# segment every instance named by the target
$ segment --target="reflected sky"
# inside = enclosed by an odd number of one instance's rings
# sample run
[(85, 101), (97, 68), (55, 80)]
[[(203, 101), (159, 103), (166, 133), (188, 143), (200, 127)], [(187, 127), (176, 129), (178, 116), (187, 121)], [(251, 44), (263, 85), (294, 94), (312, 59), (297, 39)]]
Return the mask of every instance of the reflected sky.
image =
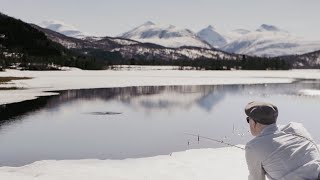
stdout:
[(300, 96), (297, 92), (302, 89), (320, 89), (320, 84), (316, 81), (299, 81), (291, 84), (235, 85), (207, 86), (173, 86), (115, 88), (61, 91), (59, 96), (43, 97), (35, 100), (12, 104), (0, 107), (0, 166), (19, 166), (40, 160), (53, 159), (120, 159), (153, 156), (196, 148), (212, 148), (223, 147), (223, 144), (203, 139), (197, 140), (197, 137), (188, 136), (186, 133), (198, 134), (234, 144), (244, 144), (252, 138), (250, 134), (243, 109), (248, 102), (255, 100), (268, 101), (276, 104), (279, 108), (279, 123), (283, 124), (293, 121), (303, 123), (313, 136), (316, 142), (320, 143), (319, 121), (317, 112), (320, 106), (320, 98)]

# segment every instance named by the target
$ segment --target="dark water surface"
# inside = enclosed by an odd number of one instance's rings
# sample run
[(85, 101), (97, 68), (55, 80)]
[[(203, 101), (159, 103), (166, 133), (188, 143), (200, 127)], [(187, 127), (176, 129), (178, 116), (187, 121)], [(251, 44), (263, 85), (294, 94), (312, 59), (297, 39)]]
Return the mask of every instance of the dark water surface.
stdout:
[(268, 101), (277, 105), (279, 109), (279, 124), (285, 124), (292, 121), (303, 123), (313, 136), (316, 142), (320, 144), (320, 121), (319, 116), (320, 98), (303, 96), (299, 95), (298, 91), (302, 89), (320, 89), (320, 83), (316, 81), (299, 81), (291, 84), (237, 85), (203, 86), (173, 86), (116, 88), (62, 91), (59, 96), (43, 97), (35, 100), (0, 106), (0, 166), (21, 166), (38, 160), (57, 159), (118, 159), (144, 157), (164, 154), (196, 148), (209, 148), (224, 147), (222, 144), (200, 138), (200, 142), (194, 137), (185, 134), (188, 133), (198, 134), (235, 144), (244, 144), (252, 138), (248, 131), (248, 126), (243, 109), (248, 102), (255, 100)]

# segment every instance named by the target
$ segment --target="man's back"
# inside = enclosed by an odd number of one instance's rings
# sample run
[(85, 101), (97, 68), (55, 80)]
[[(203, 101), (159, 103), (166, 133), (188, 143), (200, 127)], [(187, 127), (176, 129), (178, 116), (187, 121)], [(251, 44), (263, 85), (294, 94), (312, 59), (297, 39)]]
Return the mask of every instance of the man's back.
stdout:
[(270, 180), (304, 180), (308, 179), (315, 180), (319, 179), (320, 167), (320, 155), (317, 146), (312, 142), (312, 138), (302, 125), (297, 123), (291, 123), (280, 129), (274, 124), (267, 126), (261, 133), (261, 134), (249, 142), (246, 146), (246, 156), (250, 174), (249, 179), (255, 180), (264, 179), (265, 171)]

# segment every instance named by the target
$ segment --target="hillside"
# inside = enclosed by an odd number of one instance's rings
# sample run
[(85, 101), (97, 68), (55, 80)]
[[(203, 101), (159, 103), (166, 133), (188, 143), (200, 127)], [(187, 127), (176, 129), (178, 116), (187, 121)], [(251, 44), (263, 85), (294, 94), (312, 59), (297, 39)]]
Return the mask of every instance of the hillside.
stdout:
[(45, 33), (22, 21), (0, 13), (0, 69), (10, 66), (17, 66), (22, 69), (39, 70), (50, 70), (59, 69), (59, 66), (71, 66), (86, 69), (104, 69), (106, 62), (71, 51), (59, 43), (53, 41), (47, 37)]

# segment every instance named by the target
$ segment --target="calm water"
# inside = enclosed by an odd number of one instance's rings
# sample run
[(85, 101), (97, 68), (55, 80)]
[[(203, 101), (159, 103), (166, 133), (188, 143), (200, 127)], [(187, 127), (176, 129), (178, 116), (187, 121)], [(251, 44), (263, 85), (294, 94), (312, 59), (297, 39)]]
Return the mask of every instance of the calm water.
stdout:
[(248, 127), (243, 109), (246, 104), (253, 100), (270, 101), (279, 107), (279, 123), (284, 124), (292, 121), (303, 122), (316, 141), (320, 144), (319, 118), (320, 98), (301, 96), (296, 93), (302, 89), (320, 89), (320, 83), (316, 81), (301, 81), (291, 84), (267, 85), (238, 85), (216, 86), (177, 86), (120, 88), (62, 91), (59, 96), (43, 97), (36, 100), (4, 106), (0, 106), (0, 166), (21, 166), (38, 160), (57, 159), (120, 159), (153, 156), (189, 149), (200, 148), (213, 148), (220, 147), (224, 145), (211, 141), (202, 139), (198, 142), (197, 137), (190, 136), (185, 133), (198, 134), (235, 144), (244, 144), (252, 138), (248, 131)]

